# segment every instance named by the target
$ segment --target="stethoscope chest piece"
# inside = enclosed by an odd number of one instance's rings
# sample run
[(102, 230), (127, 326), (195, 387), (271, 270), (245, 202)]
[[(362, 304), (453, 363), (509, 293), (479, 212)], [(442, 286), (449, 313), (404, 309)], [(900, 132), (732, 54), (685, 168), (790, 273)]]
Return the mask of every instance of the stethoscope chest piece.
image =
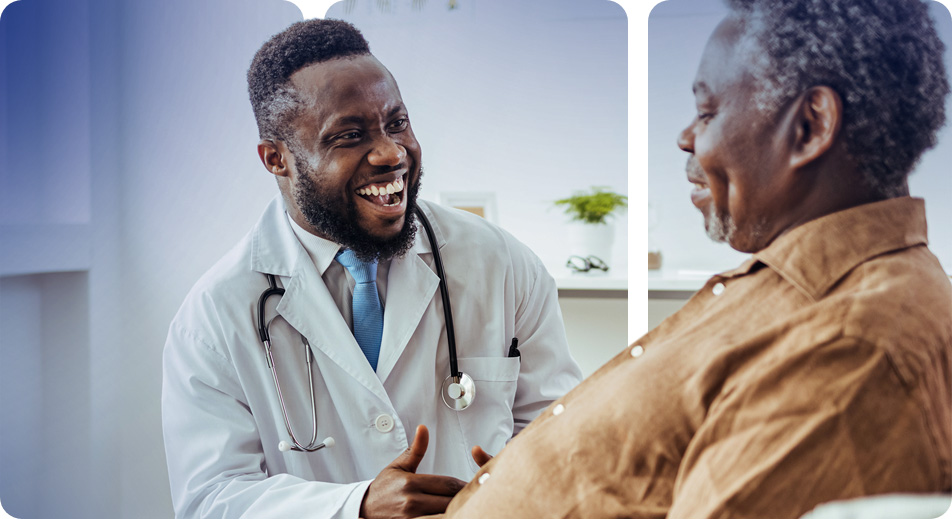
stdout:
[(473, 379), (465, 373), (460, 373), (460, 376), (449, 376), (443, 381), (441, 392), (442, 398), (445, 404), (450, 410), (461, 411), (469, 407), (472, 403), (475, 397), (475, 385)]

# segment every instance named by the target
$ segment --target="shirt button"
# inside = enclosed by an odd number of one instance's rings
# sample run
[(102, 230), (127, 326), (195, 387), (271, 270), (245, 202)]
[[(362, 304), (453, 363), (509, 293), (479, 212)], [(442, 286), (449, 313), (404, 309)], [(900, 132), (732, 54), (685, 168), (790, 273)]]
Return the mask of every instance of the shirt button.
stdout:
[(553, 415), (557, 416), (563, 413), (564, 411), (565, 407), (561, 404), (557, 404), (553, 409), (552, 411)]
[(718, 283), (713, 286), (712, 291), (715, 296), (721, 295), (724, 291), (726, 286), (722, 283)]
[(491, 478), (490, 473), (486, 472), (481, 475), (480, 476), (477, 481), (481, 485), (483, 484)]
[(637, 345), (632, 348), (631, 352), (631, 356), (635, 358), (637, 358), (641, 356), (644, 352), (644, 348), (640, 345)]
[(384, 433), (388, 433), (393, 429), (394, 425), (394, 421), (390, 415), (382, 414), (375, 418), (375, 427), (379, 432)]

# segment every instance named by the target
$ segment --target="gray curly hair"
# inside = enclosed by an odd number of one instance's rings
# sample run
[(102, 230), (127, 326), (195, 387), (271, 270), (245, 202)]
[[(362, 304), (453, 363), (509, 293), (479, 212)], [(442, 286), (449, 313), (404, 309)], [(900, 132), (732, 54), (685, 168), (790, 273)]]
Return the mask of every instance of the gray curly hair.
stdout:
[(945, 97), (950, 92), (943, 61), (944, 46), (937, 34), (925, 3), (917, 0), (726, 0), (732, 14), (743, 26), (742, 47), (748, 50), (753, 73), (763, 86), (755, 101), (762, 110), (773, 112), (810, 87), (822, 85), (832, 88), (841, 96), (844, 106), (842, 130), (847, 151), (857, 163), (868, 185), (886, 197), (897, 196), (905, 191), (906, 179), (924, 152), (936, 144), (936, 133), (945, 121)]

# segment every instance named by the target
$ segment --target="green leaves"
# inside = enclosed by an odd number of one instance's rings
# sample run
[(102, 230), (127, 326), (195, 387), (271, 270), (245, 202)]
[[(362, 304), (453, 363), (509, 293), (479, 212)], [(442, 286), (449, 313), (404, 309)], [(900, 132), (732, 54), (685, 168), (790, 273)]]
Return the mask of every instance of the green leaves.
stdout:
[(565, 206), (565, 213), (571, 216), (573, 220), (594, 224), (605, 223), (608, 217), (618, 209), (627, 207), (627, 196), (612, 192), (605, 187), (591, 187), (591, 192), (587, 193), (583, 191), (576, 192), (573, 196), (555, 201), (556, 206)]

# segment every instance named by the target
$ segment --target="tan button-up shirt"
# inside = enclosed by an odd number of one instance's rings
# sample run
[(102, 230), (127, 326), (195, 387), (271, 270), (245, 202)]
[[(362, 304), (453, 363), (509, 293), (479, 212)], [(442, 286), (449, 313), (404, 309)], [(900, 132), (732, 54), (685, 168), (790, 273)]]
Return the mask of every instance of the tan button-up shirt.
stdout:
[(826, 501), (880, 493), (949, 491), (952, 427), (952, 289), (947, 275), (927, 248), (924, 201), (907, 197), (869, 204), (825, 216), (793, 229), (736, 269), (714, 277), (681, 310), (625, 350), (548, 409), (481, 470), (450, 504), (446, 518), (654, 518), (685, 519), (724, 518), (793, 519)]

